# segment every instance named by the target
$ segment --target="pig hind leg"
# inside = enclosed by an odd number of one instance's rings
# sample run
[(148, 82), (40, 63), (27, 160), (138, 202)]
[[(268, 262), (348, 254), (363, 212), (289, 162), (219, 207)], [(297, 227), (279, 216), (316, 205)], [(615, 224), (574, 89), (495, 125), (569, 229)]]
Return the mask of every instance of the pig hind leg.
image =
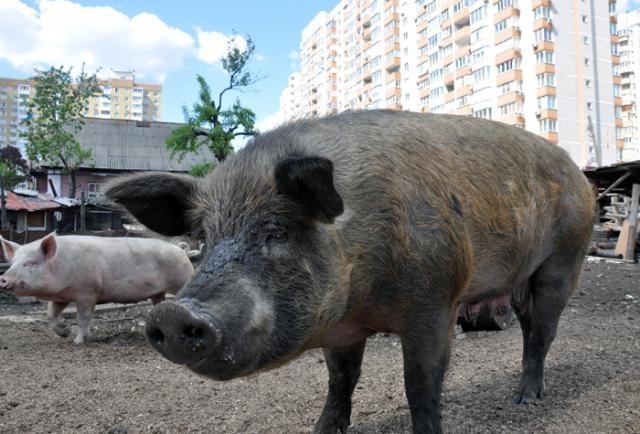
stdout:
[(56, 335), (63, 337), (68, 337), (70, 329), (65, 325), (63, 319), (59, 316), (69, 303), (54, 302), (53, 301), (48, 303), (47, 319), (51, 328)]
[(555, 254), (546, 260), (536, 271), (530, 279), (528, 297), (520, 303), (513, 306), (520, 323), (523, 336), (523, 351), (522, 362), (523, 370), (517, 392), (513, 400), (516, 403), (530, 403), (544, 397), (544, 366), (546, 355), (555, 336), (560, 316), (576, 286), (582, 262), (583, 255), (576, 256)]
[(89, 326), (95, 304), (96, 303), (82, 302), (76, 302), (77, 312), (78, 333), (74, 339), (74, 343), (79, 345), (84, 343), (89, 336), (90, 332), (89, 330)]
[(322, 413), (314, 428), (314, 433), (346, 433), (350, 423), (352, 401), (351, 400), (352, 394), (360, 375), (362, 361), (366, 340), (351, 346), (342, 348), (325, 348), (324, 353), (329, 375), (329, 390), (326, 402)]

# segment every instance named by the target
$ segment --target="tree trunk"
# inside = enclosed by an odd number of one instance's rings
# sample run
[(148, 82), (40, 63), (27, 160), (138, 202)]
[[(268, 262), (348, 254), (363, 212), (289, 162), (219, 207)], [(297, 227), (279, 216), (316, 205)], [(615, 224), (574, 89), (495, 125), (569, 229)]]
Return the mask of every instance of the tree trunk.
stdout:
[(76, 171), (74, 170), (70, 170), (69, 172), (70, 180), (69, 197), (71, 198), (75, 198), (76, 190)]

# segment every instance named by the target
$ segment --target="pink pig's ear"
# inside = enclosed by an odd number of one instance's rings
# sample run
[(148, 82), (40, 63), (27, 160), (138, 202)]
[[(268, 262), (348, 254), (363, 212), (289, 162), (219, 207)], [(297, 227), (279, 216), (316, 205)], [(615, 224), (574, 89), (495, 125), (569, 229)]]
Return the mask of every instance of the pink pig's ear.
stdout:
[(52, 233), (48, 235), (41, 240), (40, 247), (47, 261), (52, 260), (55, 256), (57, 249), (56, 233), (52, 231)]
[(20, 244), (14, 243), (5, 239), (0, 236), (0, 240), (4, 254), (7, 260), (11, 261), (14, 256), (16, 251), (22, 246), (18, 245)]

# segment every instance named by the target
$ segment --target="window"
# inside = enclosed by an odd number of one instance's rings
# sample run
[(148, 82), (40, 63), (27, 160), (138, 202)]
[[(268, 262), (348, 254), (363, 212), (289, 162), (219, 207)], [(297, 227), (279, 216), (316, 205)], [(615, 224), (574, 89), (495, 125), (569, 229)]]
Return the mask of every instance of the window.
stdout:
[(557, 108), (556, 103), (556, 97), (551, 95), (544, 95), (546, 96), (539, 97), (538, 100), (538, 109), (555, 109)]
[(520, 64), (520, 59), (518, 58), (513, 58), (508, 60), (497, 65), (497, 69), (498, 73), (502, 73), (511, 70), (515, 68), (519, 68)]
[(553, 33), (551, 29), (545, 27), (537, 30), (534, 33), (534, 38), (535, 42), (546, 41), (553, 42)]
[(474, 110), (473, 115), (473, 117), (488, 119), (491, 119), (492, 109), (490, 108), (486, 108), (478, 110)]
[(499, 107), (501, 116), (505, 116), (514, 113), (519, 113), (522, 111), (522, 107), (521, 103), (512, 102), (507, 104), (506, 104)]
[(486, 18), (487, 14), (487, 4), (483, 5), (479, 8), (471, 12), (470, 17), (470, 22), (472, 25)]
[(534, 9), (534, 19), (544, 18), (549, 19), (553, 18), (552, 17), (552, 11), (550, 7), (544, 6), (540, 6)]
[(543, 50), (536, 53), (536, 63), (539, 64), (554, 64), (554, 52), (549, 50)]
[(547, 72), (539, 74), (536, 76), (537, 80), (537, 84), (539, 87), (546, 86), (554, 86), (556, 85), (555, 78), (555, 73), (552, 73)]
[(539, 131), (542, 132), (557, 132), (557, 120), (553, 119), (543, 119), (538, 121), (539, 123)]

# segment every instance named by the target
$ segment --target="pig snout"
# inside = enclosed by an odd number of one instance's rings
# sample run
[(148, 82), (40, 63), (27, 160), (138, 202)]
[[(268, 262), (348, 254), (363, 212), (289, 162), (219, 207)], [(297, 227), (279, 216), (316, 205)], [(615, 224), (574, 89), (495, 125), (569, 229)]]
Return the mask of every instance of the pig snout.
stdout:
[(220, 343), (222, 339), (222, 334), (219, 328), (214, 324), (214, 320), (207, 314), (198, 310), (196, 306), (170, 301), (165, 301), (155, 306), (150, 313), (146, 322), (145, 333), (151, 346), (164, 357), (177, 364), (190, 365), (197, 363), (212, 353)]
[(14, 286), (12, 280), (4, 276), (0, 276), (0, 290), (10, 291), (13, 287)]

